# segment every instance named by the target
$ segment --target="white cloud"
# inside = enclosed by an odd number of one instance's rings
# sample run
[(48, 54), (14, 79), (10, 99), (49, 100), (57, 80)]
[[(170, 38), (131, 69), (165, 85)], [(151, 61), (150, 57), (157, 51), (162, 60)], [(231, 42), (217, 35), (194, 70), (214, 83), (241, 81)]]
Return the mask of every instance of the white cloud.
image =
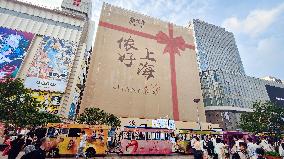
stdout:
[[(169, 21), (175, 23), (179, 25), (187, 25), (189, 21), (193, 18), (199, 18), (204, 19), (206, 14), (210, 9), (211, 5), (209, 5), (209, 0), (202, 0), (204, 1), (196, 0), (190, 0), (192, 1), (184, 0), (138, 0), (140, 1), (134, 0), (104, 0), (107, 2), (116, 6), (117, 6), (135, 11), (136, 11), (143, 14), (161, 19), (165, 21)], [(93, 0), (94, 6), (94, 18), (92, 18), (96, 21), (98, 21), (101, 7), (103, 2), (99, 0)]]
[(282, 4), (276, 7), (269, 10), (261, 10), (257, 9), (250, 12), (245, 19), (240, 19), (236, 17), (231, 17), (227, 19), (224, 21), (222, 26), (233, 32), (238, 33), (240, 32), (245, 33), (253, 37), (257, 36), (258, 35), (264, 31), (276, 21), (278, 16), (283, 12), (284, 12), (284, 3), (282, 3)]
[(269, 75), (284, 79), (283, 69), (281, 68), (284, 68), (283, 58), (284, 60), (284, 49), (283, 42), (284, 38), (280, 37), (273, 36), (265, 38), (259, 40), (255, 45), (250, 45), (246, 43), (241, 43), (238, 45), (245, 69), (247, 74), (250, 75), (258, 77), (263, 77)]

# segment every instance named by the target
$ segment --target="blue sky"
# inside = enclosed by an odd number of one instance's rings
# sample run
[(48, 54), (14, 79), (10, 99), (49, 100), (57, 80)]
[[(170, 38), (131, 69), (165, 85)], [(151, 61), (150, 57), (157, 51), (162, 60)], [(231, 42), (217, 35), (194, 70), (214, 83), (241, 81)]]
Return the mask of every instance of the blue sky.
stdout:
[[(247, 75), (257, 77), (261, 77), (269, 75), (277, 77), (284, 80), (284, 0), (198, 0), (105, 0), (105, 2), (128, 9), (132, 10), (167, 21), (173, 22), (179, 25), (185, 26), (193, 19), (200, 19), (215, 25), (221, 26), (234, 33), (236, 41), (243, 63)], [(59, 7), (62, 0), (22, 0), (50, 7)], [(93, 11), (93, 19), (97, 22), (99, 17), (100, 11), (103, 1), (101, 0), (92, 0), (94, 8)]]

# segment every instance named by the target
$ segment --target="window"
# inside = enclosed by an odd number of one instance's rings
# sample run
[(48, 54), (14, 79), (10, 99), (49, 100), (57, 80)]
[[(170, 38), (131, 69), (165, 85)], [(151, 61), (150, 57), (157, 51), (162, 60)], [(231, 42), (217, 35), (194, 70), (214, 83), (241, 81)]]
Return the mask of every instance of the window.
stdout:
[(151, 132), (146, 132), (146, 140), (152, 140), (152, 137), (151, 134), (152, 136)]
[(64, 128), (61, 130), (61, 134), (68, 134), (69, 130), (68, 128)]
[(146, 132), (140, 132), (138, 138), (138, 140), (145, 140), (146, 138)]
[(54, 127), (50, 127), (49, 129), (48, 127), (47, 134), (48, 137), (54, 136), (53, 135), (55, 132), (55, 128)]
[(123, 132), (123, 139), (131, 140), (131, 132)]
[(165, 140), (165, 133), (161, 132), (160, 134), (160, 138), (161, 140)]
[(160, 132), (152, 132), (152, 139), (155, 140), (160, 140), (160, 135), (161, 137)]
[(78, 133), (81, 133), (81, 129), (79, 128), (70, 128), (69, 131), (68, 137), (80, 137), (80, 134)]

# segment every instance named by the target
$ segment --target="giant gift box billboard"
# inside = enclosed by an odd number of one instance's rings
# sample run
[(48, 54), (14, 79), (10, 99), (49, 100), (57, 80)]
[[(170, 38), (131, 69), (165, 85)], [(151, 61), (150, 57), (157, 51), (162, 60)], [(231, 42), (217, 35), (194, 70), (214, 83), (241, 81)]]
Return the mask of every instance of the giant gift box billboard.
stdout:
[[(193, 33), (191, 29), (177, 26), (153, 18), (129, 11), (114, 7), (108, 4), (104, 4), (102, 10), (94, 48), (90, 64), (88, 78), (87, 76), (86, 87), (82, 101), (81, 112), (86, 107), (95, 106), (119, 116), (124, 117), (158, 118), (167, 116), (176, 120), (196, 120), (197, 116), (195, 112), (197, 105), (192, 102), (194, 98), (202, 99), (197, 64), (194, 42)], [(199, 103), (201, 120), (205, 121), (203, 103)]]
[(74, 60), (76, 51), (76, 44), (65, 40), (53, 38), (48, 36), (43, 36), (43, 39), (40, 45), (28, 71), (26, 80), (25, 81), (25, 87), (35, 90), (47, 91), (64, 92), (68, 82), (69, 76), (70, 75)]
[(0, 81), (7, 77), (15, 78), (24, 59), (27, 53), (27, 51), (29, 47), (34, 36), (34, 35), (30, 33), (13, 30), (6, 28), (0, 27)]

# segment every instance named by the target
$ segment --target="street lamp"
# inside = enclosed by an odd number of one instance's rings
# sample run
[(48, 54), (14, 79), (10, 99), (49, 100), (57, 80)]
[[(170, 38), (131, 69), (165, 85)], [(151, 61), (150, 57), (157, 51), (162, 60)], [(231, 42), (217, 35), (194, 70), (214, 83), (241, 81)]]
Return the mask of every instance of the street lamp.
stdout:
[(197, 116), (199, 127), (200, 131), (201, 130), (201, 126), (199, 112), (199, 108), (198, 104), (200, 101), (200, 99), (194, 99), (193, 101), (196, 103), (197, 107), (196, 112), (197, 110)]

